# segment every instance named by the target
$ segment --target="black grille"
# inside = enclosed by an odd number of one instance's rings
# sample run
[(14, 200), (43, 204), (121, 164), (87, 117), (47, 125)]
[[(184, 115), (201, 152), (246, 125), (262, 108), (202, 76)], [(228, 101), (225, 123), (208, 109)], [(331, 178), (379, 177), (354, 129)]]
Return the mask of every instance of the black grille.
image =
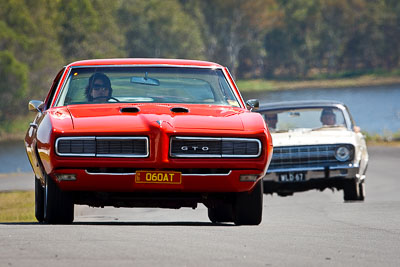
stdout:
[[(354, 156), (354, 147), (351, 145), (337, 144), (332, 145), (324, 145), (302, 146), (280, 147), (274, 147), (272, 159), (268, 170), (282, 168), (290, 168), (318, 166), (328, 166), (333, 164), (350, 162)], [(350, 158), (345, 162), (338, 161), (335, 156), (336, 149), (340, 146), (345, 146), (349, 149), (350, 153)]]
[(258, 157), (261, 152), (261, 143), (258, 139), (244, 138), (219, 138), (209, 137), (211, 138), (203, 137), (171, 137), (170, 156), (173, 157), (210, 157), (214, 158), (229, 157)]
[(148, 137), (62, 137), (56, 140), (56, 151), (59, 156), (86, 156), (109, 157), (148, 157)]

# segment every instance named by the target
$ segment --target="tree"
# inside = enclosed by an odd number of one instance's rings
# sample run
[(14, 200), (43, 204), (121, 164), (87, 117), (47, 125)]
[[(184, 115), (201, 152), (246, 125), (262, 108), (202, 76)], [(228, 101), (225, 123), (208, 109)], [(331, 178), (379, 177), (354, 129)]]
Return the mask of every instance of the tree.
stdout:
[(120, 27), (124, 29), (126, 40), (125, 48), (129, 57), (156, 57), (179, 58), (204, 59), (204, 47), (199, 28), (195, 21), (184, 12), (179, 2), (174, 0), (165, 1), (161, 0), (156, 0), (142, 1), (138, 0), (136, 1), (123, 1), (119, 11), (119, 21)]
[(27, 82), (28, 78), (27, 73), (28, 73), (27, 68), (28, 69), (27, 65), (18, 61), (12, 53), (8, 51), (0, 51), (0, 117), (0, 121), (9, 120), (13, 118), (16, 113), (20, 113), (21, 99), (24, 99), (27, 89)]
[(279, 0), (280, 8), (284, 14), (283, 23), (265, 36), (265, 48), (267, 52), (266, 64), (268, 64), (266, 75), (271, 77), (275, 75), (289, 77), (309, 77), (316, 73), (320, 73), (333, 75), (341, 72), (346, 73), (359, 73), (381, 68), (392, 69), (399, 66), (400, 50), (398, 44), (400, 40), (400, 23), (399, 18), (400, 2), (391, 0), (378, 0), (374, 1), (362, 0), (301, 0), (295, 1)]
[(52, 83), (54, 77), (60, 68), (65, 64), (63, 55), (62, 54), (62, 47), (59, 43), (57, 38), (59, 27), (57, 26), (58, 18), (57, 6), (55, 1), (49, 0), (41, 0), (29, 1), (27, 0), (25, 5), (29, 12), (29, 17), (33, 25), (29, 32), (26, 35), (29, 45), (18, 59), (29, 66), (28, 77), (28, 94), (30, 98), (39, 99), (44, 99)]
[(58, 5), (58, 13), (60, 17), (58, 23), (59, 30), (58, 31), (59, 41), (62, 46), (62, 51), (66, 60), (69, 62), (81, 59), (96, 58), (106, 58), (123, 56), (122, 45), (124, 42), (124, 38), (116, 22), (116, 11), (118, 7), (118, 2), (113, 1), (89, 0), (61, 0)]
[(219, 1), (207, 0), (202, 2), (202, 9), (208, 29), (204, 30), (210, 35), (204, 40), (209, 40), (207, 44), (207, 53), (209, 57), (214, 58), (223, 64), (228, 66), (235, 77), (239, 66), (239, 56), (241, 51), (246, 45), (250, 46), (252, 43), (256, 43), (261, 38), (279, 22), (280, 13), (275, 0), (221, 0)]
[(304, 77), (312, 66), (315, 58), (315, 49), (319, 44), (319, 40), (316, 36), (318, 32), (319, 22), (318, 24), (319, 9), (319, 0), (304, 0), (294, 1), (280, 0), (279, 4), (283, 14), (283, 22), (265, 35), (265, 48), (267, 52), (266, 63), (266, 76), (280, 76), (287, 77), (300, 76)]

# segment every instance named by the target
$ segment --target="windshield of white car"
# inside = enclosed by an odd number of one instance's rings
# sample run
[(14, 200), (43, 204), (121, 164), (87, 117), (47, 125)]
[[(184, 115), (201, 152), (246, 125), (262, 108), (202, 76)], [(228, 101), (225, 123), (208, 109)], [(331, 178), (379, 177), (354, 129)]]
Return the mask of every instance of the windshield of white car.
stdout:
[(56, 102), (56, 106), (61, 106), (77, 104), (104, 103), (114, 103), (118, 102), (127, 103), (182, 103), (195, 104), (224, 105), (236, 107), (240, 106), (237, 98), (221, 69), (196, 68), (184, 67), (84, 67), (80, 68), (76, 67), (71, 70)]
[(318, 107), (316, 108), (306, 108), (284, 109), (267, 111), (261, 112), (271, 132), (278, 133), (303, 130), (308, 130), (312, 131), (330, 129), (343, 127), (347, 128), (346, 121), (341, 109), (334, 107)]

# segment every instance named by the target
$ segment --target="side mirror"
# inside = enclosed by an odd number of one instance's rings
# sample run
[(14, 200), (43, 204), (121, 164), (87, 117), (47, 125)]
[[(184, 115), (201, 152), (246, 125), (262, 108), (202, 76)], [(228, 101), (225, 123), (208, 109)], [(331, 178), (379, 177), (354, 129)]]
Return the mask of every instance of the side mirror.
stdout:
[(43, 101), (35, 100), (31, 100), (28, 105), (29, 112), (30, 111), (40, 112), (41, 113), (43, 111), (44, 103)]
[(257, 110), (259, 107), (259, 100), (257, 99), (249, 99), (251, 100), (247, 100), (246, 103), (246, 108), (250, 110), (250, 111)]

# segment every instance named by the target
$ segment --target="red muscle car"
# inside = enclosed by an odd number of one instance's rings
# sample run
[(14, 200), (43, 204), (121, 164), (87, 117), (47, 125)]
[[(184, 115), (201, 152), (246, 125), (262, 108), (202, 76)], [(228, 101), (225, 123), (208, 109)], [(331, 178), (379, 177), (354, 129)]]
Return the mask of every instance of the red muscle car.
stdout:
[(191, 60), (155, 59), (100, 59), (74, 62), (61, 69), (56, 77), (45, 101), (32, 100), (29, 104), (29, 110), (37, 111), (37, 115), (28, 130), (25, 139), (27, 154), (35, 174), (35, 215), (39, 222), (58, 224), (72, 223), (74, 218), (74, 204), (102, 207), (106, 206), (125, 207), (196, 208), (200, 202), (207, 207), (209, 219), (213, 222), (233, 222), (238, 225), (258, 225), (262, 219), (262, 203), (263, 189), (262, 178), (265, 174), (272, 155), (272, 143), (271, 136), (261, 115), (250, 111), (258, 107), (257, 99), (244, 102), (227, 68), (215, 63)]

